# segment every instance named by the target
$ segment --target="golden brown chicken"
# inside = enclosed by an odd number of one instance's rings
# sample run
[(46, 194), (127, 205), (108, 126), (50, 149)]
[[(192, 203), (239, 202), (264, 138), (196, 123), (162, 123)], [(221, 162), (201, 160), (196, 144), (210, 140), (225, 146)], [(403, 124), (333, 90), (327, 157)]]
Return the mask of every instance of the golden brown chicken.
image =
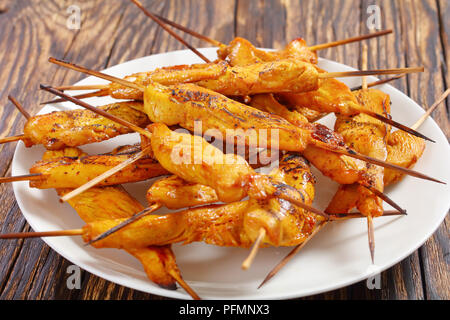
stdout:
[[(338, 116), (335, 126), (336, 130), (342, 134), (345, 141), (359, 152), (381, 160), (386, 160), (387, 156), (387, 152), (386, 141), (390, 131), (390, 127), (364, 114), (360, 114), (354, 117)], [(342, 210), (343, 204), (350, 205), (356, 198), (356, 207), (365, 215), (374, 217), (381, 216), (383, 212), (382, 200), (377, 196), (362, 185), (356, 186), (341, 186), (326, 210), (330, 212), (346, 213), (337, 210)], [(379, 113), (390, 114), (390, 100), (388, 95), (378, 90), (366, 90), (355, 91), (355, 95), (361, 105), (370, 110)], [(381, 192), (384, 190), (384, 168), (372, 165), (367, 165), (366, 175), (369, 186)]]
[(219, 200), (214, 189), (204, 185), (188, 182), (175, 175), (159, 180), (152, 184), (152, 186), (148, 189), (146, 197), (148, 202), (151, 204), (156, 203), (160, 203), (170, 209), (177, 209), (196, 206), (211, 203), (218, 202)]
[[(351, 184), (357, 182), (365, 182), (366, 174), (366, 162), (349, 157), (345, 155), (334, 153), (312, 145), (308, 145), (302, 154), (309, 161), (324, 175), (341, 184)], [(252, 97), (251, 105), (256, 108), (265, 111), (278, 115), (282, 117), (294, 125), (298, 126), (302, 126), (308, 121), (303, 115), (296, 111), (291, 111), (277, 101), (273, 95), (264, 94), (266, 95), (257, 95)]]
[[(150, 84), (152, 82), (156, 82), (161, 84), (168, 85), (201, 81), (202, 80), (215, 79), (224, 74), (227, 69), (227, 64), (223, 62), (221, 63), (212, 63), (188, 65), (179, 65), (171, 67), (160, 68), (153, 71), (136, 73), (125, 77), (124, 80), (143, 86)], [(128, 99), (143, 100), (142, 92), (136, 89), (123, 86), (116, 83), (110, 83), (107, 89), (103, 90), (105, 95), (109, 95), (114, 98), (119, 99)]]
[[(387, 142), (387, 161), (394, 164), (407, 168), (412, 168), (423, 154), (425, 147), (425, 141), (422, 139), (414, 136), (403, 131), (398, 130), (390, 135)], [(397, 171), (385, 168), (384, 175), (384, 182), (385, 186), (395, 183), (401, 180), (404, 175)]]
[(347, 150), (342, 139), (331, 130), (320, 124), (310, 124), (306, 123), (301, 127), (293, 125), (281, 117), (267, 113), (243, 104), (210, 90), (191, 84), (184, 84), (168, 87), (157, 84), (151, 84), (145, 88), (144, 108), (151, 121), (163, 123), (169, 126), (178, 125), (193, 132), (199, 129), (195, 127), (196, 122), (201, 122), (200, 128), (205, 135), (212, 134), (219, 140), (225, 140), (230, 143), (264, 148), (298, 152), (302, 152), (308, 144), (312, 144), (332, 150)]
[[(303, 242), (311, 233), (320, 217), (308, 213), (286, 201), (275, 198), (261, 200), (254, 199), (222, 205), (212, 205), (183, 211), (162, 216), (146, 216), (104, 239), (93, 244), (96, 247), (135, 248), (155, 244), (159, 245), (180, 242), (189, 243), (193, 241), (203, 241), (207, 243), (222, 246), (250, 247), (256, 238), (261, 227), (266, 230), (266, 236), (263, 242), (267, 245), (278, 246), (292, 246)], [(274, 170), (270, 175), (274, 182), (289, 188), (295, 187), (302, 195), (306, 204), (311, 204), (314, 196), (314, 180), (305, 161), (298, 155), (287, 155), (280, 161), (280, 167)], [(124, 220), (110, 220), (86, 224), (84, 228), (85, 233), (83, 239), (88, 241)]]
[(310, 51), (307, 46), (305, 41), (303, 39), (299, 38), (292, 41), (283, 49), (278, 51), (271, 52), (264, 51), (256, 48), (247, 39), (236, 37), (226, 46), (221, 46), (217, 52), (219, 58), (228, 62), (232, 66), (244, 66), (258, 62), (268, 62), (282, 59), (291, 58), (317, 65), (318, 59), (316, 52)]
[[(105, 118), (85, 109), (77, 109), (77, 110), (53, 112), (48, 114), (34, 116), (25, 124), (23, 141), (27, 147), (37, 144), (41, 144), (48, 149), (55, 150), (67, 147), (74, 147), (96, 142), (103, 141), (119, 135), (132, 132), (130, 129)], [(128, 121), (140, 127), (144, 127), (149, 124), (148, 116), (143, 112), (143, 104), (140, 102), (119, 102), (99, 107), (99, 108), (120, 118)]]
[[(321, 113), (333, 113), (347, 115), (354, 115), (359, 113), (360, 106), (357, 99), (345, 84), (333, 78), (319, 80), (319, 90), (295, 94), (291, 93), (281, 93), (277, 95), (281, 102), (291, 108), (301, 110), (304, 108), (309, 108)], [(323, 70), (317, 69), (321, 72), (326, 72)]]
[[(30, 174), (40, 174), (39, 179), (30, 181), (30, 187), (43, 189), (52, 188), (77, 188), (103, 173), (116, 166), (124, 161), (133, 157), (138, 149), (134, 148), (129, 148), (129, 150), (123, 150), (116, 154), (108, 154), (93, 156), (70, 157), (66, 156), (56, 159), (39, 161), (30, 168)], [(128, 166), (107, 179), (99, 183), (98, 186), (105, 186), (140, 181), (167, 174), (169, 173), (155, 160), (148, 156), (135, 162), (132, 166)]]
[(307, 63), (292, 59), (283, 59), (275, 61), (260, 63), (256, 63), (245, 66), (239, 66), (229, 67), (224, 75), (214, 80), (206, 80), (195, 83), (200, 86), (228, 96), (244, 96), (263, 93), (292, 92), (306, 92), (318, 89), (318, 73), (312, 64)]
[[(223, 72), (218, 76), (212, 77), (202, 77), (207, 80), (202, 80), (199, 76), (197, 81), (189, 81), (192, 77), (182, 77), (184, 70), (179, 70), (180, 76), (176, 77), (174, 81), (162, 81), (158, 78), (152, 77), (152, 73), (140, 73), (131, 75), (124, 78), (125, 80), (144, 87), (152, 83), (158, 83), (164, 85), (172, 85), (193, 82), (201, 86), (225, 95), (234, 96), (245, 96), (253, 94), (272, 92), (304, 92), (318, 89), (319, 79), (319, 75), (314, 65), (294, 59), (289, 58), (287, 59), (279, 59), (269, 62), (254, 63), (246, 66), (227, 66), (222, 62), (218, 62), (217, 67)], [(111, 95), (111, 97), (119, 99), (131, 99), (142, 100), (143, 96), (141, 91), (135, 88), (128, 88), (121, 84), (110, 84), (107, 89), (102, 89), (102, 95)], [(213, 67), (208, 64), (208, 68), (198, 70), (206, 70)]]
[[(268, 181), (264, 176), (257, 174), (245, 160), (244, 158), (234, 154), (225, 154), (219, 149), (208, 143), (202, 137), (184, 133), (180, 133), (172, 131), (165, 125), (161, 123), (154, 123), (148, 129), (152, 133), (151, 144), (154, 155), (160, 164), (168, 171), (178, 176), (188, 182), (196, 183), (208, 186), (215, 190), (220, 201), (228, 202), (237, 201), (247, 196), (251, 184), (257, 190), (258, 188), (254, 183), (268, 183)], [(260, 190), (256, 193), (265, 193)]]
[[(115, 187), (92, 188), (76, 196), (68, 201), (83, 221), (89, 223), (102, 220), (127, 218), (143, 210), (143, 206), (120, 186), (113, 186)], [(142, 262), (145, 271), (150, 280), (164, 288), (173, 290), (176, 289), (176, 281), (170, 274), (176, 274), (181, 278), (181, 275), (175, 261), (175, 257), (170, 246), (151, 246), (147, 248), (130, 249), (126, 250)], [(76, 157), (87, 156), (84, 152), (77, 148), (65, 148), (60, 151), (48, 151), (44, 153), (43, 160), (50, 160), (65, 157)], [(73, 189), (57, 189), (58, 195), (62, 196)]]

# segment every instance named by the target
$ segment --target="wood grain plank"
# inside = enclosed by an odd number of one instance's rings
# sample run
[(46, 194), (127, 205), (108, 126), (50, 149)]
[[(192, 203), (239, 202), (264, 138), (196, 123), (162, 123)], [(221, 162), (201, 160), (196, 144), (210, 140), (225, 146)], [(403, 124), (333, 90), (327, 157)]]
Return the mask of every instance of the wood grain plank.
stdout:
[[(404, 34), (407, 63), (409, 65), (416, 65), (423, 64), (427, 70), (424, 74), (411, 77), (408, 83), (410, 97), (422, 105), (431, 105), (445, 89), (445, 80), (442, 74), (442, 62), (441, 58), (443, 50), (440, 39), (439, 13), (436, 1), (400, 1)], [(425, 285), (426, 299), (448, 299), (450, 293), (449, 288), (449, 281), (448, 264), (445, 260), (444, 254), (449, 251), (447, 219), (447, 223), (442, 224), (434, 235), (420, 248), (420, 253)], [(449, 121), (449, 116), (445, 108), (441, 108), (434, 113), (433, 117), (446, 134), (450, 138)], [(419, 27), (412, 29), (411, 24)]]

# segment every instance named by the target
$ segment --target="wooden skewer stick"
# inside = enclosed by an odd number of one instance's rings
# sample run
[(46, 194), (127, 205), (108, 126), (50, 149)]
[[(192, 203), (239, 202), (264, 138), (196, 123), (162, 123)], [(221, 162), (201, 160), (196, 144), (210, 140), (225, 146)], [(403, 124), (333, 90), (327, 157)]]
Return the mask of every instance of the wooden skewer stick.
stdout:
[(202, 54), (196, 49), (189, 44), (183, 39), (174, 32), (168, 27), (157, 17), (147, 10), (145, 8), (141, 3), (140, 1), (136, 0), (131, 0), (135, 5), (141, 9), (144, 13), (145, 14), (154, 21), (176, 39), (187, 47), (203, 60), (207, 63), (208, 63), (212, 62)]
[(402, 68), (380, 69), (371, 70), (357, 71), (334, 72), (324, 73), (320, 73), (319, 76), (320, 79), (336, 78), (347, 77), (365, 76), (378, 75), (402, 74), (414, 73), (419, 72), (424, 72), (424, 67), (408, 67), (406, 68)]
[(392, 30), (388, 29), (389, 30), (385, 30), (373, 33), (346, 39), (317, 45), (309, 47), (310, 50), (315, 51), (324, 49), (334, 47), (341, 45), (362, 41), (368, 39), (385, 35), (392, 33)]
[[(369, 247), (372, 263), (373, 265), (374, 263), (375, 251), (375, 243), (374, 228), (372, 215), (369, 213), (367, 216), (368, 235), (368, 239)], [(367, 70), (368, 68), (368, 48), (366, 44), (364, 44), (362, 48), (362, 70)], [(362, 90), (367, 90), (368, 88), (367, 81), (367, 77), (365, 76), (363, 77), (362, 78)], [(369, 190), (375, 190), (379, 191), (375, 188), (370, 187)], [(400, 212), (402, 212), (400, 207), (398, 206)], [(385, 197), (390, 200), (387, 196)], [(397, 204), (395, 204), (396, 206), (397, 208)], [(404, 213), (406, 214), (406, 210)]]
[(375, 112), (363, 108), (359, 108), (355, 110), (359, 111), (358, 112), (366, 114), (380, 121), (388, 124), (410, 134), (426, 140), (435, 143), (435, 141), (420, 133), (415, 130), (395, 121)]
[(30, 174), (17, 176), (7, 177), (0, 177), (0, 183), (4, 183), (20, 181), (28, 181), (39, 180), (43, 179), (44, 175), (43, 175), (39, 173), (35, 174)]
[[(362, 70), (367, 70), (368, 68), (368, 48), (366, 44), (363, 44), (362, 49)], [(367, 90), (368, 89), (367, 78), (365, 75), (363, 78), (362, 76), (362, 88), (363, 90)]]
[(416, 171), (403, 167), (393, 164), (371, 157), (360, 154), (352, 150), (351, 151), (342, 149), (328, 149), (325, 144), (317, 144), (317, 146), (335, 153), (339, 153), (351, 157), (386, 168), (392, 169), (403, 173), (412, 176), (422, 179), (431, 181), (442, 184), (446, 184), (446, 183)]
[[(106, 89), (102, 89), (97, 91), (84, 94), (77, 95), (73, 95), (73, 97), (80, 99), (88, 98), (91, 97), (104, 96), (108, 95), (108, 91)], [(369, 88), (387, 83), (401, 78), (406, 76), (406, 74), (402, 74), (398, 75), (381, 80), (373, 81), (375, 82), (368, 83), (368, 88)], [(46, 104), (57, 103), (67, 101), (64, 99), (56, 99), (54, 100), (42, 102), (39, 104)], [(354, 91), (362, 89), (362, 86), (357, 86), (359, 87), (355, 87), (351, 88), (351, 91)], [(62, 87), (54, 87), (54, 88), (59, 90)], [(77, 88), (77, 85), (72, 87)]]
[(24, 116), (28, 121), (31, 117), (30, 115), (24, 108), (15, 98), (10, 95), (8, 95), (8, 98), (15, 106)]
[[(107, 96), (108, 94), (108, 90), (99, 90), (97, 91), (73, 96), (74, 98), (83, 99), (93, 97), (98, 97)], [(66, 101), (66, 99), (60, 98), (61, 99), (56, 99), (48, 101), (41, 102), (40, 105), (50, 104), (64, 102)]]
[(414, 130), (419, 128), (423, 123), (439, 105), (447, 98), (450, 93), (450, 88), (446, 90), (440, 97), (427, 111), (411, 128), (414, 129)]
[[(321, 79), (333, 78), (340, 77), (352, 77), (373, 75), (388, 74), (400, 74), (420, 72), (424, 72), (424, 67), (411, 67), (407, 68), (402, 68), (384, 69), (361, 71), (354, 71), (323, 73), (321, 73), (317, 76)], [(144, 91), (144, 87), (123, 79), (105, 74), (100, 72), (89, 69), (75, 64), (50, 57), (49, 62), (77, 71), (91, 75), (113, 82), (142, 91)]]
[(0, 144), (2, 144), (16, 141), (23, 140), (25, 136), (22, 134), (20, 135), (13, 136), (2, 138), (0, 140)]
[[(331, 222), (332, 221), (340, 221), (358, 218), (366, 218), (366, 216), (359, 212), (353, 212), (349, 213), (345, 213), (337, 214), (338, 213), (333, 214), (329, 213)], [(397, 211), (399, 210), (386, 210), (388, 211), (384, 211), (382, 216), (380, 217), (395, 216), (402, 216), (405, 214), (402, 212)]]
[(366, 188), (376, 195), (376, 196), (380, 198), (389, 204), (400, 212), (405, 215), (407, 215), (407, 214), (406, 210), (403, 209), (385, 194), (378, 190), (372, 186), (368, 185), (362, 185)]
[(260, 228), (259, 230), (259, 234), (253, 245), (253, 246), (249, 255), (244, 261), (241, 266), (243, 270), (248, 270), (250, 267), (253, 261), (256, 256), (258, 250), (266, 234), (266, 230), (264, 228)]
[(191, 35), (199, 39), (207, 42), (217, 47), (226, 46), (226, 45), (214, 39), (213, 39), (201, 34), (187, 28), (168, 19), (152, 12), (152, 14), (158, 18), (165, 23), (173, 27)]
[(305, 241), (298, 245), (283, 259), (273, 268), (261, 283), (258, 287), (258, 289), (259, 289), (281, 270), (299, 251), (327, 224), (327, 222), (322, 222), (322, 223), (318, 225), (315, 229)]
[(119, 171), (135, 162), (145, 156), (152, 151), (151, 146), (148, 146), (138, 153), (132, 157), (124, 161), (120, 164), (107, 171), (74, 190), (61, 197), (61, 201), (65, 202), (96, 185)]
[(371, 258), (372, 264), (374, 264), (375, 248), (375, 241), (374, 230), (373, 219), (372, 215), (368, 215), (367, 217), (368, 235), (368, 239), (369, 247)]
[(8, 239), (27, 238), (46, 237), (67, 236), (72, 236), (83, 235), (84, 233), (83, 229), (73, 229), (69, 230), (50, 231), (42, 232), (34, 232), (16, 233), (6, 234), (0, 235), (0, 239)]
[(303, 202), (292, 197), (289, 194), (281, 193), (276, 195), (278, 198), (283, 199), (290, 202), (295, 205), (296, 205), (303, 209), (313, 213), (321, 216), (327, 219), (329, 219), (330, 218), (328, 214), (324, 212), (306, 204)]
[(41, 89), (49, 92), (54, 94), (83, 107), (110, 120), (120, 124), (129, 128), (132, 130), (148, 137), (151, 137), (151, 133), (144, 129), (118, 117), (111, 114), (105, 111), (95, 107), (76, 98), (66, 94), (54, 88), (40, 84)]
[(178, 273), (171, 269), (169, 269), (168, 272), (187, 293), (195, 300), (201, 300), (201, 299), (195, 291), (182, 279)]
[[(390, 82), (401, 78), (406, 76), (406, 74), (402, 74), (398, 75), (381, 80), (373, 81), (375, 82), (368, 83), (367, 87), (369, 88), (380, 85), (385, 84)], [(355, 91), (360, 90), (362, 89), (362, 85), (360, 86), (359, 86), (351, 88), (351, 91)]]
[(99, 72), (68, 62), (51, 57), (50, 56), (49, 61), (49, 62), (68, 68), (76, 71), (84, 73), (104, 79), (109, 81), (118, 83), (127, 87), (130, 87), (139, 90), (143, 92), (144, 91), (144, 87), (117, 77), (111, 76), (104, 73)]
[(116, 232), (135, 221), (143, 217), (151, 214), (155, 211), (162, 207), (162, 205), (158, 203), (156, 203), (136, 214), (135, 214), (126, 220), (112, 228), (103, 233), (86, 243), (86, 245), (90, 245), (105, 238), (110, 235)]
[(66, 91), (66, 90), (70, 91), (87, 90), (108, 89), (107, 88), (110, 86), (106, 84), (106, 85), (76, 85), (59, 86), (54, 88), (61, 91)]

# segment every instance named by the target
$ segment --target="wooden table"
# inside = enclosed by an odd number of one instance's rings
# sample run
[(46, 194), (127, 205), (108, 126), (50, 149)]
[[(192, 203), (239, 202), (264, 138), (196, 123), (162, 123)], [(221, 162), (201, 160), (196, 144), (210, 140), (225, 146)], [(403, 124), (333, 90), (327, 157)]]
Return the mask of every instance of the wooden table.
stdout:
[[(358, 0), (280, 0), (276, 1), (224, 0), (211, 1), (205, 0), (142, 1), (147, 8), (192, 29), (225, 43), (237, 36), (245, 37), (258, 46), (280, 48), (289, 41), (300, 36), (313, 45), (370, 32), (366, 26), (368, 6), (374, 4), (381, 7), (382, 27), (394, 29), (394, 35), (369, 41), (369, 68), (400, 67), (424, 65), (427, 72), (396, 81), (392, 84), (422, 105), (431, 105), (446, 88), (449, 81), (447, 66), (450, 61), (450, 3), (445, 0)], [(144, 15), (127, 0), (102, 1), (98, 0), (74, 1), (0, 0), (0, 110), (1, 114), (0, 137), (21, 133), (25, 120), (7, 100), (8, 94), (12, 94), (33, 114), (41, 108), (38, 102), (52, 97), (48, 94), (37, 89), (39, 84), (72, 84), (85, 76), (46, 62), (49, 56), (59, 57), (95, 69), (101, 69), (135, 58), (183, 48), (180, 44)], [(160, 299), (160, 297), (136, 291), (111, 283), (83, 271), (81, 290), (69, 290), (66, 286), (66, 269), (71, 263), (54, 252), (40, 239), (2, 242), (0, 248), (0, 299)], [(433, 236), (422, 247), (400, 263), (382, 273), (382, 290), (368, 290), (364, 282), (306, 299), (450, 299), (449, 244), (448, 217)], [(2, 233), (26, 231), (30, 230), (18, 207), (10, 184), (2, 184), (0, 188), (0, 228)], [(361, 49), (359, 43), (321, 51), (320, 56), (358, 67)], [(0, 172), (3, 177), (9, 175), (15, 143), (0, 146)], [(67, 7), (75, 3), (81, 8), (81, 30), (69, 30), (66, 25), (68, 17)], [(436, 111), (432, 116), (450, 138), (449, 104)], [(208, 45), (191, 37), (185, 37), (193, 46), (203, 47)]]

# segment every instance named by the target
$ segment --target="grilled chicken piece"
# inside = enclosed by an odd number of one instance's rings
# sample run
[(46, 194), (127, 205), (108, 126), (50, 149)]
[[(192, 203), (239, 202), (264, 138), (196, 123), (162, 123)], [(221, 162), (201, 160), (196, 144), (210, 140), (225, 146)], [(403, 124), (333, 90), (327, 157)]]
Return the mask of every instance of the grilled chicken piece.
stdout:
[[(54, 150), (66, 147), (74, 147), (82, 145), (106, 140), (119, 135), (133, 132), (128, 128), (123, 126), (85, 109), (78, 109), (67, 111), (58, 111), (47, 114), (34, 116), (27, 121), (24, 128), (24, 142), (27, 147), (37, 144), (41, 144), (48, 149)], [(99, 108), (120, 118), (128, 121), (140, 127), (144, 127), (149, 124), (148, 118), (143, 111), (143, 104), (140, 102), (119, 102), (100, 107)]]
[(239, 66), (229, 67), (224, 75), (214, 80), (206, 80), (195, 83), (200, 86), (228, 96), (245, 96), (254, 94), (280, 92), (306, 92), (318, 89), (318, 72), (312, 64), (292, 59), (284, 59), (270, 62), (256, 63), (245, 66)]
[(216, 192), (218, 197), (221, 201), (228, 202), (237, 201), (245, 197), (247, 194), (250, 182), (254, 179), (264, 180), (262, 176), (258, 175), (242, 157), (232, 154), (225, 154), (219, 149), (206, 142), (202, 137), (184, 133), (179, 133), (172, 131), (165, 125), (161, 123), (155, 123), (148, 128), (152, 133), (151, 144), (155, 157), (164, 168), (183, 179), (189, 182), (205, 185), (213, 188)]
[[(222, 205), (213, 205), (186, 210), (162, 216), (148, 216), (141, 219), (100, 241), (93, 243), (94, 247), (137, 248), (156, 244), (160, 245), (180, 242), (189, 243), (195, 241), (203, 241), (209, 244), (221, 246), (250, 247), (256, 238), (261, 227), (266, 229), (265, 245), (278, 246), (292, 246), (303, 242), (311, 233), (321, 217), (307, 212), (286, 201), (275, 198), (261, 200), (254, 199)], [(288, 188), (295, 188), (303, 195), (305, 204), (311, 204), (314, 197), (314, 180), (305, 161), (298, 155), (285, 155), (280, 163), (280, 167), (271, 172), (270, 176), (276, 183), (283, 184)], [(90, 223), (84, 227), (85, 233), (83, 238), (86, 242), (124, 220), (109, 220)]]
[[(345, 84), (333, 78), (319, 80), (319, 90), (295, 94), (293, 93), (281, 93), (276, 96), (289, 107), (294, 109), (301, 110), (304, 108), (309, 108), (321, 113), (333, 113), (347, 115), (353, 115), (358, 114), (359, 103), (356, 97)], [(318, 72), (325, 72), (325, 71), (318, 68)]]
[[(40, 161), (32, 166), (29, 173), (36, 174), (42, 174), (42, 179), (30, 181), (30, 187), (42, 189), (53, 188), (76, 188), (82, 185), (133, 156), (135, 152), (135, 148), (133, 152), (113, 155), (107, 154), (103, 155), (74, 157), (67, 156), (47, 161)], [(146, 157), (139, 160), (132, 165), (127, 167), (105, 180), (99, 183), (98, 186), (106, 186), (145, 180), (155, 177), (167, 174), (168, 173), (157, 161), (150, 157)]]
[(215, 191), (213, 188), (204, 185), (193, 183), (189, 183), (177, 176), (174, 175), (169, 177), (158, 180), (148, 189), (146, 197), (149, 203), (161, 203), (166, 207), (170, 209), (178, 209), (218, 202), (219, 200)]
[[(181, 65), (170, 67), (160, 68), (153, 71), (136, 73), (125, 77), (124, 80), (130, 81), (139, 85), (146, 86), (152, 82), (156, 82), (161, 84), (168, 85), (201, 81), (202, 80), (215, 79), (224, 74), (227, 68), (227, 64), (223, 62), (221, 63), (196, 64), (192, 65)], [(125, 87), (116, 83), (110, 83), (106, 92), (112, 97), (118, 99), (129, 99), (142, 100), (143, 96), (141, 91), (133, 88)]]
[(317, 54), (314, 52), (309, 50), (304, 39), (299, 38), (292, 41), (283, 49), (278, 51), (271, 52), (264, 51), (256, 48), (247, 40), (243, 38), (237, 37), (231, 41), (229, 45), (220, 47), (217, 52), (219, 58), (228, 62), (232, 66), (245, 66), (257, 62), (268, 62), (282, 59), (291, 58), (313, 64), (317, 64), (318, 60)]
[[(422, 156), (425, 149), (425, 142), (423, 139), (419, 138), (400, 130), (398, 130), (390, 135), (387, 144), (387, 161), (394, 164), (407, 168), (412, 168), (421, 156)], [(404, 175), (397, 171), (385, 168), (384, 175), (384, 182), (385, 186), (395, 183), (401, 180)]]
[[(363, 161), (339, 154), (338, 154), (310, 145), (303, 151), (303, 156), (325, 175), (341, 184), (351, 184), (360, 181), (365, 181), (366, 163)], [(296, 111), (290, 111), (276, 100), (273, 95), (264, 94), (266, 95), (257, 95), (252, 97), (251, 105), (259, 110), (270, 112), (280, 116), (297, 126), (302, 126), (308, 121), (303, 115)]]
[[(143, 210), (143, 206), (120, 186), (113, 186), (115, 187), (92, 188), (70, 199), (68, 202), (75, 210), (82, 220), (87, 223), (103, 220), (127, 218)], [(174, 254), (169, 246), (149, 246), (151, 247), (136, 249), (127, 249), (128, 252), (140, 260), (149, 279), (158, 285), (164, 288), (174, 290), (176, 289), (176, 282), (170, 274), (172, 272), (176, 272), (181, 277), (176, 263)], [(76, 157), (87, 156), (80, 148), (65, 148), (58, 151), (46, 151), (42, 159), (48, 161), (63, 157)], [(73, 189), (56, 189), (58, 193), (61, 197)]]
[[(225, 95), (236, 96), (245, 96), (255, 94), (273, 92), (306, 92), (318, 89), (319, 82), (318, 73), (314, 65), (294, 59), (279, 59), (269, 62), (254, 63), (246, 66), (238, 66), (230, 67), (221, 62), (216, 65), (211, 65), (207, 64), (208, 68), (193, 69), (199, 73), (203, 72), (216, 76), (203, 77), (197, 76), (197, 81), (191, 81), (195, 78), (190, 76), (189, 72), (184, 78), (181, 75), (186, 71), (182, 69), (176, 71), (181, 74), (171, 81), (164, 81), (153, 76), (153, 73), (140, 73), (131, 75), (124, 78), (126, 80), (142, 86), (146, 86), (152, 83), (158, 83), (164, 85), (172, 85), (193, 82), (201, 86)], [(131, 99), (142, 100), (143, 96), (140, 90), (125, 87), (119, 84), (110, 84), (105, 91), (105, 95), (110, 94), (113, 98), (122, 99)], [(209, 69), (215, 67), (218, 69), (213, 72)]]
[[(79, 215), (81, 219), (88, 223), (105, 220), (127, 218), (143, 210), (143, 206), (130, 195), (121, 186), (113, 186), (115, 187), (92, 188), (67, 201), (74, 208)], [(176, 289), (176, 282), (172, 277), (169, 270), (179, 273), (174, 254), (169, 246), (150, 246), (146, 248), (130, 249), (125, 250), (141, 262), (149, 279), (163, 288), (174, 290)], [(72, 189), (58, 190), (58, 194), (61, 196), (71, 191)]]
[(225, 140), (229, 143), (248, 146), (297, 152), (301, 152), (310, 144), (323, 146), (332, 150), (344, 148), (343, 139), (331, 130), (322, 125), (305, 123), (302, 127), (295, 126), (281, 117), (267, 113), (243, 104), (210, 90), (191, 84), (185, 84), (167, 87), (157, 84), (150, 84), (145, 91), (144, 108), (151, 121), (163, 123), (169, 126), (178, 125), (193, 132), (199, 129), (195, 125), (197, 121), (201, 121), (201, 131), (206, 135), (213, 135), (219, 140)]
[[(352, 117), (342, 116), (338, 116), (335, 126), (336, 131), (340, 132), (343, 136), (345, 141), (354, 149), (363, 154), (382, 160), (386, 160), (387, 156), (387, 152), (386, 141), (389, 135), (390, 127), (381, 122), (363, 114)], [(352, 186), (346, 185), (341, 187), (328, 206), (327, 211), (330, 212), (346, 213), (339, 211), (343, 207), (350, 206), (352, 201), (357, 200), (354, 204), (364, 215), (369, 215), (373, 217), (381, 216), (383, 212), (382, 200), (373, 193), (362, 186)], [(379, 113), (390, 114), (390, 100), (389, 96), (380, 90), (362, 90), (355, 92), (355, 95), (362, 106), (372, 111)], [(384, 187), (384, 168), (369, 164), (366, 171), (366, 176), (371, 186), (383, 193)]]

